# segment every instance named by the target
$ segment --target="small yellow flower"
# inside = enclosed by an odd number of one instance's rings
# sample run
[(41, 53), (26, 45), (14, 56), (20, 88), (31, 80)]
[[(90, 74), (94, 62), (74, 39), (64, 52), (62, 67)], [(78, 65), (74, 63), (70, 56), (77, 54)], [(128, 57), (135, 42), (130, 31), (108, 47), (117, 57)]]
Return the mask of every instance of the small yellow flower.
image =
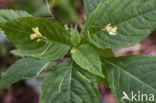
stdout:
[(112, 35), (116, 35), (117, 27), (113, 27), (115, 28), (111, 28), (109, 31), (109, 34)]
[(111, 24), (107, 24), (107, 25), (104, 30), (109, 30), (107, 29), (111, 28)]
[(39, 28), (37, 26), (36, 28), (32, 28), (32, 29), (34, 32), (35, 33), (30, 35), (31, 40), (34, 40), (35, 38), (42, 37), (41, 33), (39, 32)]
[(114, 28), (110, 25), (112, 24), (108, 24), (104, 29), (101, 30), (105, 30), (108, 31), (110, 35), (116, 35), (117, 29), (119, 28), (115, 27)]

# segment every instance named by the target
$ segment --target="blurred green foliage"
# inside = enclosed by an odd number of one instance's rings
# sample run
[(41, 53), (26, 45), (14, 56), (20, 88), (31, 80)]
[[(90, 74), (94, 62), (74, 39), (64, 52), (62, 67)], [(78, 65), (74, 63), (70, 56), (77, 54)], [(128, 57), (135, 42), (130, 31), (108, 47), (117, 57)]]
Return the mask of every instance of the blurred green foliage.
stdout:
[(60, 22), (64, 24), (68, 24), (72, 21), (76, 20), (77, 18), (77, 11), (81, 4), (80, 0), (56, 0), (55, 8), (57, 13), (57, 15), (59, 19)]
[[(77, 16), (77, 12), (81, 5), (81, 0), (56, 0), (56, 2), (55, 3), (52, 11), (54, 15), (61, 24), (70, 24), (78, 19)], [(45, 2), (45, 0), (11, 0), (6, 7), (6, 9), (14, 9), (25, 10), (34, 16), (50, 16), (49, 13), (48, 8)], [(54, 0), (49, 0), (49, 2), (52, 1)]]
[(2, 42), (0, 42), (0, 74), (4, 69), (5, 71), (5, 68), (12, 64), (15, 58), (11, 58), (10, 54), (9, 56), (9, 51), (11, 47), (10, 45), (11, 44), (5, 41)]
[(25, 10), (34, 16), (45, 16), (49, 15), (48, 9), (44, 2), (42, 1), (44, 0), (11, 0), (6, 7), (8, 9), (14, 9)]
[(14, 56), (9, 53), (11, 49), (13, 49), (14, 48), (12, 44), (5, 38), (5, 35), (4, 37), (1, 31), (0, 34), (0, 73), (3, 71), (5, 71), (5, 67), (6, 68), (12, 64), (12, 63), (18, 58)]

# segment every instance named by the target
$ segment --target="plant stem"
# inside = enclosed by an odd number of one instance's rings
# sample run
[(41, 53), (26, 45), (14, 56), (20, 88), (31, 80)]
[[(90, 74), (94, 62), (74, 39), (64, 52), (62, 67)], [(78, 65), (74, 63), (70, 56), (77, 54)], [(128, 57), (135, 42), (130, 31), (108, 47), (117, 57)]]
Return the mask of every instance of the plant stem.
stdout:
[(51, 9), (53, 7), (56, 1), (57, 0), (53, 0), (50, 7)]
[(52, 18), (52, 20), (55, 20), (55, 18), (51, 11), (52, 6), (51, 8), (49, 5), (49, 4), (48, 0), (46, 0), (46, 3), (48, 7), (49, 12)]

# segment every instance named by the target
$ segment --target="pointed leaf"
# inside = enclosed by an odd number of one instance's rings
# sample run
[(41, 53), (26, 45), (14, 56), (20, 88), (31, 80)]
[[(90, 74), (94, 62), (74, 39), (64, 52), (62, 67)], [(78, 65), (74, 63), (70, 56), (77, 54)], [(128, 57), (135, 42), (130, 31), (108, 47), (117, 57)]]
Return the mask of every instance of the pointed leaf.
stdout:
[[(43, 81), (42, 88), (41, 96), (40, 97), (40, 103), (99, 103), (98, 90), (97, 83), (96, 85), (95, 81), (89, 73), (83, 70), (80, 70), (80, 68), (70, 60), (68, 60), (59, 65), (58, 68), (52, 71), (47, 74)], [(81, 78), (81, 76), (76, 72), (79, 71), (91, 81), (92, 82), (89, 82)]]
[(13, 50), (12, 50), (9, 52), (15, 56), (24, 57), (29, 55), (26, 55), (21, 52), (17, 49)]
[(9, 10), (0, 10), (0, 22), (3, 23), (7, 22), (7, 21), (11, 20), (22, 17), (28, 17), (32, 16), (25, 11), (19, 10), (11, 10), (7, 9)]
[[(97, 7), (90, 16), (85, 26), (86, 26), (85, 33), (86, 38), (93, 44), (100, 48), (104, 48), (102, 49), (109, 48), (121, 48), (131, 46), (136, 44), (145, 39), (152, 31), (156, 29), (156, 5), (155, 7), (156, 1), (154, 0), (134, 0), (133, 2), (130, 0), (106, 0)], [(118, 27), (116, 35), (111, 35), (105, 30), (101, 30), (105, 28), (107, 24), (112, 24), (112, 27)]]
[(72, 59), (82, 68), (96, 75), (98, 75), (102, 77), (104, 77), (103, 73), (102, 72), (101, 62), (100, 57), (98, 53), (95, 49), (90, 46), (86, 44), (81, 45), (79, 48), (73, 48), (72, 51), (73, 52), (72, 55)]
[[(55, 60), (61, 58), (68, 53), (68, 52), (70, 48), (70, 40), (68, 32), (62, 26), (57, 23), (54, 22), (47, 19), (39, 18), (28, 17), (26, 18), (21, 18), (14, 20), (8, 22), (2, 25), (1, 23), (0, 26), (9, 40), (11, 40), (15, 46), (19, 49), (19, 51), (26, 55), (28, 55), (42, 59), (49, 60)], [(32, 29), (32, 28), (36, 28), (37, 26), (39, 29), (39, 31), (44, 38), (39, 38), (32, 40), (30, 39), (30, 35), (34, 34), (34, 32)], [(39, 40), (41, 41), (38, 41)]]
[(32, 78), (39, 75), (39, 74), (51, 64), (51, 62), (47, 61), (41, 60), (30, 58), (25, 58), (18, 60), (18, 61), (9, 67), (2, 75), (2, 77), (0, 81), (0, 89), (1, 89), (9, 88), (7, 87), (14, 83), (22, 79), (25, 79)]
[[(132, 56), (115, 58), (107, 59), (103, 59), (104, 63), (105, 66), (107, 71), (109, 84), (110, 84), (110, 87), (118, 103), (153, 103), (156, 101), (149, 101), (152, 100), (152, 96), (150, 95), (156, 95), (156, 84), (155, 80), (156, 76), (156, 57), (154, 57), (146, 55), (138, 55), (136, 56)], [(125, 95), (126, 93), (130, 100), (124, 99), (122, 101), (122, 97)], [(137, 94), (138, 95), (134, 97), (136, 98), (135, 101), (133, 96), (132, 96), (132, 92), (133, 94)], [(147, 99), (146, 101), (146, 97), (141, 97), (144, 93), (145, 94), (147, 95)], [(139, 96), (140, 94), (140, 97)]]
[(77, 25), (72, 32), (71, 39), (70, 37), (71, 43), (75, 46), (77, 46), (81, 41), (81, 37), (77, 29)]

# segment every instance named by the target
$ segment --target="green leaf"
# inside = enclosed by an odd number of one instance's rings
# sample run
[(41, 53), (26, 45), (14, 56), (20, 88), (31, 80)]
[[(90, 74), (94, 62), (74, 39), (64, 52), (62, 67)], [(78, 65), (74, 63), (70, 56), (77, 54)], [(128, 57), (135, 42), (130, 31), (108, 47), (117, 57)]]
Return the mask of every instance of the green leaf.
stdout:
[(101, 64), (102, 66), (101, 62), (100, 57), (98, 53), (95, 49), (90, 46), (86, 44), (81, 45), (79, 48), (74, 48), (71, 50), (72, 54), (72, 59), (82, 68), (94, 74), (99, 76), (104, 77), (103, 72), (102, 74), (102, 69)]
[(107, 88), (109, 88), (109, 84), (106, 78), (103, 78), (99, 76), (95, 75), (94, 76), (98, 84), (100, 84)]
[[(70, 48), (70, 36), (66, 30), (62, 26), (57, 23), (54, 22), (47, 19), (39, 18), (28, 17), (26, 18), (21, 18), (14, 20), (8, 22), (2, 25), (0, 24), (1, 29), (2, 29), (9, 40), (11, 40), (14, 45), (18, 48), (21, 53), (38, 58), (48, 60), (55, 60), (61, 58), (68, 53), (68, 52)], [(32, 28), (36, 28), (37, 26), (39, 29), (39, 31), (43, 37), (32, 40), (30, 39), (30, 35), (35, 33), (34, 32), (32, 29)], [(38, 41), (39, 40), (41, 41)]]
[(15, 10), (14, 9), (20, 10), (24, 10), (28, 12), (34, 16), (39, 16), (43, 17), (44, 15), (44, 17), (49, 15), (48, 7), (47, 7), (46, 3), (43, 3), (43, 0), (23, 0), (25, 1), (19, 0), (13, 0), (9, 1), (5, 7), (6, 8)]
[[(91, 74), (81, 69), (75, 64), (70, 60), (67, 60), (59, 65), (57, 69), (55, 69), (47, 74), (44, 79), (43, 81), (41, 94), (40, 99), (40, 103), (99, 103), (98, 88), (98, 87), (95, 80), (92, 78)], [(81, 78), (81, 76), (75, 71), (80, 71), (84, 76), (88, 78), (91, 82), (89, 82)]]
[(97, 51), (98, 49), (98, 52), (101, 57), (108, 58), (114, 57), (114, 53), (113, 53), (112, 49), (104, 49), (96, 48), (94, 45), (94, 49), (95, 47)]
[[(109, 84), (112, 91), (118, 103), (154, 103), (154, 101), (152, 102), (149, 101), (150, 94), (156, 95), (156, 84), (155, 80), (156, 76), (156, 57), (154, 57), (146, 55), (138, 55), (136, 56), (132, 56), (115, 58), (107, 59), (103, 59), (104, 62), (103, 62), (105, 66), (107, 71)], [(139, 94), (136, 96), (137, 100), (140, 98), (138, 95), (146, 94), (148, 99), (148, 101), (147, 102), (145, 97), (143, 97), (144, 101), (132, 101), (132, 91), (135, 94)], [(123, 92), (126, 93), (131, 100), (131, 101), (125, 100), (127, 99), (122, 100), (123, 95), (124, 96)], [(141, 98), (140, 100), (142, 100)]]
[(4, 89), (9, 87), (12, 84), (22, 79), (25, 79), (32, 78), (39, 75), (39, 74), (51, 64), (51, 62), (47, 61), (41, 60), (30, 58), (25, 58), (18, 60), (18, 61), (9, 67), (2, 75), (2, 79), (0, 81), (0, 89)]
[(99, 52), (100, 56), (103, 56), (101, 57), (107, 58), (114, 57), (114, 54), (111, 49), (100, 49)]
[(10, 51), (12, 52), (9, 52), (15, 56), (23, 57), (28, 56), (22, 53), (17, 49), (13, 50)]
[[(97, 7), (90, 16), (85, 26), (85, 37), (93, 44), (100, 48), (104, 48), (102, 49), (109, 48), (122, 48), (131, 46), (136, 44), (145, 39), (152, 31), (156, 29), (156, 5), (155, 7), (156, 1), (154, 0), (134, 0), (133, 2), (130, 0), (106, 0)], [(108, 23), (112, 24), (112, 27), (118, 27), (116, 35), (111, 35), (105, 30), (101, 30), (105, 28)]]
[(83, 0), (85, 7), (85, 9), (86, 11), (88, 17), (90, 13), (96, 8), (98, 4), (104, 1), (105, 0)]
[(11, 20), (22, 17), (28, 17), (32, 16), (25, 11), (19, 10), (13, 10), (9, 9), (11, 10), (7, 9), (9, 10), (0, 10), (0, 22), (2, 23), (9, 22), (7, 21)]
[(104, 76), (105, 74), (105, 78), (99, 77), (101, 76), (94, 75), (95, 78), (98, 84), (102, 84), (103, 85), (107, 88), (109, 88), (109, 85), (107, 76), (106, 69), (104, 65), (102, 65), (102, 72)]
[(77, 46), (81, 41), (81, 37), (77, 29), (77, 25), (74, 30), (72, 32), (71, 39), (70, 37), (71, 43), (75, 46)]

